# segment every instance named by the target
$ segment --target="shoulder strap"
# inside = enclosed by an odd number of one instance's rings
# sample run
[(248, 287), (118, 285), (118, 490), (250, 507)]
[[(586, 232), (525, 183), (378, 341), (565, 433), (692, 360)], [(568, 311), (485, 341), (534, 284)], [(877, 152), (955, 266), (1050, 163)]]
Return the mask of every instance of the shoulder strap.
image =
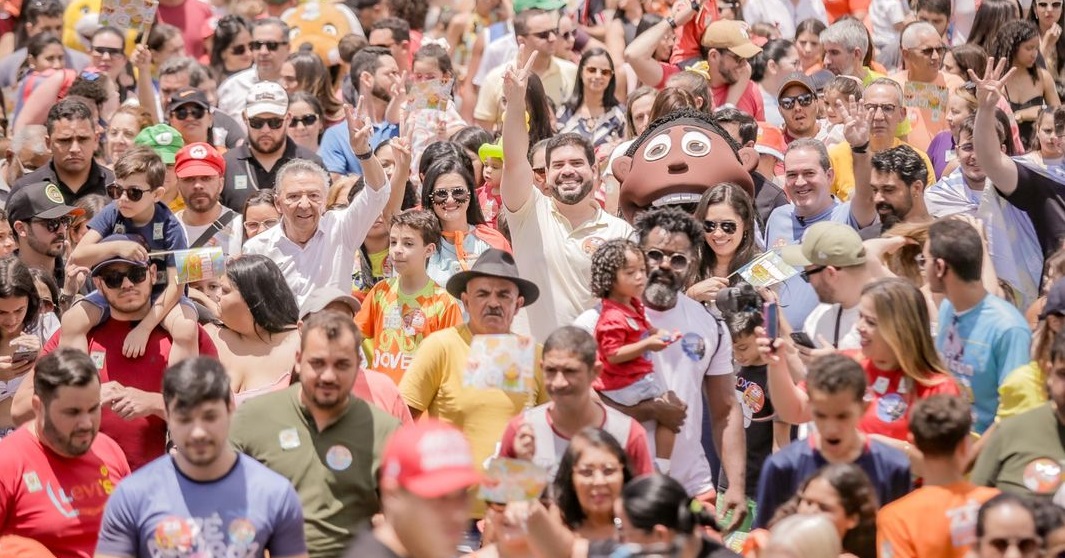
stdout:
[(236, 211), (228, 210), (212, 223), (208, 227), (200, 236), (196, 241), (190, 244), (188, 248), (198, 248), (204, 245), (219, 231), (226, 227), (236, 216)]

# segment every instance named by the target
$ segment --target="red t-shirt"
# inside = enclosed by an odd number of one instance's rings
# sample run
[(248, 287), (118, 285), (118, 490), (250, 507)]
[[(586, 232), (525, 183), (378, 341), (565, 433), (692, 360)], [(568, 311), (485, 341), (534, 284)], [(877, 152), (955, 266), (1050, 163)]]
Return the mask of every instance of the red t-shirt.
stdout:
[[(765, 121), (764, 104), (761, 94), (754, 81), (749, 81), (747, 86), (736, 105), (736, 108), (754, 117), (757, 122)], [(727, 100), (729, 85), (723, 85), (711, 89), (714, 100), (714, 108), (719, 108), (725, 104)]]
[(630, 302), (632, 308), (607, 299), (602, 299), (602, 310), (595, 329), (595, 335), (598, 346), (598, 358), (604, 367), (596, 383), (595, 389), (601, 391), (610, 391), (625, 388), (653, 371), (653, 364), (646, 354), (631, 360), (614, 364), (608, 362), (607, 357), (616, 353), (620, 348), (640, 341), (650, 333), (651, 326), (645, 315), (644, 306), (640, 300), (633, 298)]
[(201, 0), (185, 0), (180, 6), (167, 6), (159, 4), (157, 10), (157, 20), (177, 27), (182, 30), (186, 53), (194, 59), (198, 59), (206, 53), (205, 44), (203, 37), (203, 30), (206, 23), (212, 16), (211, 6)]
[[(939, 384), (927, 386), (914, 382), (902, 382), (906, 376), (902, 370), (884, 371), (877, 368), (870, 360), (866, 359), (862, 363), (867, 379), (867, 392), (870, 402), (866, 413), (859, 425), (860, 430), (868, 434), (879, 434), (899, 440), (906, 440), (908, 432), (908, 419), (914, 403), (918, 400), (937, 394), (960, 395), (960, 391), (953, 379), (945, 375)], [(906, 383), (913, 387), (907, 390)]]
[(88, 452), (78, 458), (68, 458), (58, 455), (42, 444), (24, 425), (0, 442), (0, 535), (15, 535), (35, 540), (43, 544), (58, 558), (89, 558), (93, 555), (106, 501), (120, 480), (131, 473), (122, 450), (116, 442), (102, 433), (98, 434)]
[(704, 2), (698, 14), (677, 33), (677, 39), (670, 57), (670, 63), (677, 64), (692, 58), (701, 58), (701, 39), (704, 32), (709, 23), (719, 18), (716, 2)]
[(477, 189), (478, 200), (487, 225), (494, 229), (497, 229), (497, 221), (498, 217), (501, 212), (502, 202), (501, 193), (491, 191), (491, 187), (486, 183)]
[[(90, 331), (88, 338), (89, 355), (99, 370), (101, 383), (116, 381), (125, 386), (156, 393), (161, 393), (163, 373), (167, 367), (172, 338), (161, 327), (157, 327), (150, 336), (143, 356), (131, 360), (122, 354), (122, 345), (134, 323), (109, 319)], [(123, 449), (132, 470), (136, 470), (164, 453), (166, 440), (166, 423), (162, 418), (151, 416), (127, 420), (120, 417), (105, 406), (102, 412), (100, 431), (114, 439)], [(217, 349), (203, 328), (199, 328), (200, 355), (217, 357)], [(58, 331), (44, 346), (41, 354), (48, 354), (58, 346), (59, 336)]]

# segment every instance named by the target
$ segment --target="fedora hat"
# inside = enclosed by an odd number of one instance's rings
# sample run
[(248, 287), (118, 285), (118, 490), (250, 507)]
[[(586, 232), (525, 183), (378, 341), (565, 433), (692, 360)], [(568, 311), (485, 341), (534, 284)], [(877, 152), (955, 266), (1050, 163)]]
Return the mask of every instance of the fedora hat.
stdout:
[(490, 277), (504, 279), (514, 282), (524, 300), (523, 306), (531, 305), (538, 299), (540, 292), (536, 284), (532, 282), (519, 277), (517, 267), (512, 254), (495, 248), (487, 250), (480, 255), (473, 265), (470, 270), (460, 272), (454, 275), (447, 281), (446, 290), (457, 299), (465, 292), (469, 281), (479, 277)]

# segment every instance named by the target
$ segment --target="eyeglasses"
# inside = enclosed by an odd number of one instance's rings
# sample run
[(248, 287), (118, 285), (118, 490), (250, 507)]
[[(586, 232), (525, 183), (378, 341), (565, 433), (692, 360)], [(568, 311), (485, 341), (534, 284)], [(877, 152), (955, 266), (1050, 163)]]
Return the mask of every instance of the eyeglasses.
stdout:
[(198, 120), (204, 117), (206, 113), (206, 109), (197, 105), (190, 106), (192, 107), (184, 106), (180, 107), (171, 112), (172, 116), (178, 120), (186, 120), (190, 118)]
[(988, 545), (995, 549), (999, 553), (1005, 554), (1011, 547), (1016, 547), (1022, 554), (1027, 555), (1033, 554), (1041, 550), (1042, 541), (1036, 537), (1025, 537), (1023, 538), (993, 538), (986, 541)]
[(119, 200), (124, 194), (130, 202), (140, 202), (144, 195), (151, 191), (148, 189), (142, 189), (131, 187), (122, 187), (115, 184), (107, 185), (105, 189), (109, 197), (115, 200)]
[(107, 56), (114, 58), (124, 55), (124, 50), (121, 48), (109, 47), (97, 46), (93, 46), (92, 49), (93, 53), (97, 55), (102, 57)]
[(778, 103), (780, 108), (786, 110), (790, 110), (794, 108), (796, 102), (803, 107), (809, 107), (816, 100), (816, 96), (811, 93), (806, 93), (795, 96), (789, 97), (781, 97)]
[(55, 233), (62, 227), (69, 227), (73, 220), (69, 215), (52, 219), (33, 219), (33, 221), (38, 223), (45, 227), (46, 230), (50, 233)]
[(450, 189), (443, 189), (435, 190), (431, 193), (434, 204), (445, 204), (449, 197), (453, 199), (457, 203), (462, 203), (468, 200), (470, 195), (469, 190), (465, 188), (454, 188)]
[(1035, 5), (1041, 9), (1059, 9), (1063, 6), (1062, 2), (1053, 2), (1049, 3), (1045, 2), (1039, 2)]
[(613, 70), (606, 68), (597, 68), (589, 66), (584, 67), (584, 72), (592, 76), (599, 75), (608, 78), (613, 75)]
[(873, 114), (875, 114), (878, 109), (882, 111), (885, 116), (889, 116), (893, 115), (897, 107), (896, 105), (892, 104), (883, 104), (865, 103), (864, 106), (865, 110)]
[(812, 269), (803, 271), (799, 274), (804, 281), (808, 283), (810, 282), (812, 276), (822, 272), (829, 266), (818, 266)]
[(576, 35), (575, 31), (571, 31), (563, 32), (558, 34), (558, 37), (562, 39), (567, 41), (574, 40)]
[(286, 41), (250, 41), (249, 45), (252, 51), (258, 51), (265, 47), (268, 51), (273, 52), (277, 51), (282, 46), (290, 44)]
[(109, 289), (117, 289), (121, 287), (125, 279), (129, 279), (132, 284), (136, 285), (145, 281), (149, 270), (145, 267), (131, 267), (126, 272), (112, 271), (103, 271), (98, 275)]
[(710, 234), (716, 231), (720, 227), (721, 231), (727, 235), (734, 235), (738, 229), (738, 224), (733, 221), (719, 221), (705, 220), (703, 224), (704, 232)]
[(249, 46), (248, 44), (241, 44), (239, 45), (234, 45), (230, 47), (230, 54), (237, 56), (241, 56), (246, 53)]
[(540, 177), (545, 177), (546, 175), (546, 167), (533, 167), (533, 173)]
[(551, 29), (535, 33), (530, 33), (526, 36), (536, 37), (543, 40), (549, 40), (552, 35), (557, 37), (559, 33), (557, 29)]
[(663, 262), (667, 262), (670, 269), (679, 272), (686, 270), (690, 264), (690, 259), (687, 255), (677, 252), (669, 253), (656, 249), (650, 249), (645, 251), (646, 258), (649, 265), (657, 267), (661, 266)]
[(271, 228), (277, 225), (280, 221), (280, 219), (268, 219), (261, 221), (244, 221), (244, 227), (247, 232), (254, 232)]
[(292, 116), (290, 120), (290, 124), (292, 127), (296, 127), (301, 124), (307, 127), (314, 125), (318, 122), (318, 116), (314, 114), (310, 114), (299, 117)]
[(927, 58), (931, 58), (933, 54), (938, 54), (939, 57), (942, 58), (948, 50), (947, 47), (941, 45), (937, 47), (929, 47), (921, 49), (909, 49), (909, 50), (920, 53), (922, 55)]
[(256, 118), (248, 118), (248, 125), (254, 129), (261, 129), (265, 126), (269, 126), (270, 130), (278, 130), (284, 126), (284, 118), (272, 118), (268, 119)]

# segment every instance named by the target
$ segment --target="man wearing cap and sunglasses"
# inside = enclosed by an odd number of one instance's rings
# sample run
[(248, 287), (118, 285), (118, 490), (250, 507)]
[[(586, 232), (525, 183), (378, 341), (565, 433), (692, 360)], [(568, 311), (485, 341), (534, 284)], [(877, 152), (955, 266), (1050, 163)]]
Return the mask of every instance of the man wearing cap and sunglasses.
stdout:
[(253, 85), (248, 93), (246, 108), (244, 112), (244, 122), (248, 129), (248, 142), (225, 153), (225, 180), (221, 200), (223, 205), (238, 212), (242, 212), (245, 201), (258, 189), (274, 189), (277, 172), (285, 163), (294, 159), (306, 159), (322, 165), (322, 159), (315, 153), (299, 145), (286, 135), (289, 124), (288, 95), (279, 83), (264, 81)]
[(816, 138), (820, 136), (825, 126), (825, 122), (818, 118), (818, 95), (811, 79), (801, 72), (794, 72), (785, 77), (777, 94), (778, 107), (784, 121), (783, 134), (785, 143), (789, 144), (796, 139), (809, 138)]
[(29, 267), (37, 268), (50, 273), (56, 278), (56, 283), (62, 286), (65, 272), (62, 259), (65, 254), (69, 227), (73, 218), (83, 214), (84, 210), (66, 205), (58, 186), (47, 181), (27, 186), (15, 191), (8, 200), (7, 208), (8, 218), (12, 231), (17, 239), (19, 247), (17, 254), (20, 260)]

